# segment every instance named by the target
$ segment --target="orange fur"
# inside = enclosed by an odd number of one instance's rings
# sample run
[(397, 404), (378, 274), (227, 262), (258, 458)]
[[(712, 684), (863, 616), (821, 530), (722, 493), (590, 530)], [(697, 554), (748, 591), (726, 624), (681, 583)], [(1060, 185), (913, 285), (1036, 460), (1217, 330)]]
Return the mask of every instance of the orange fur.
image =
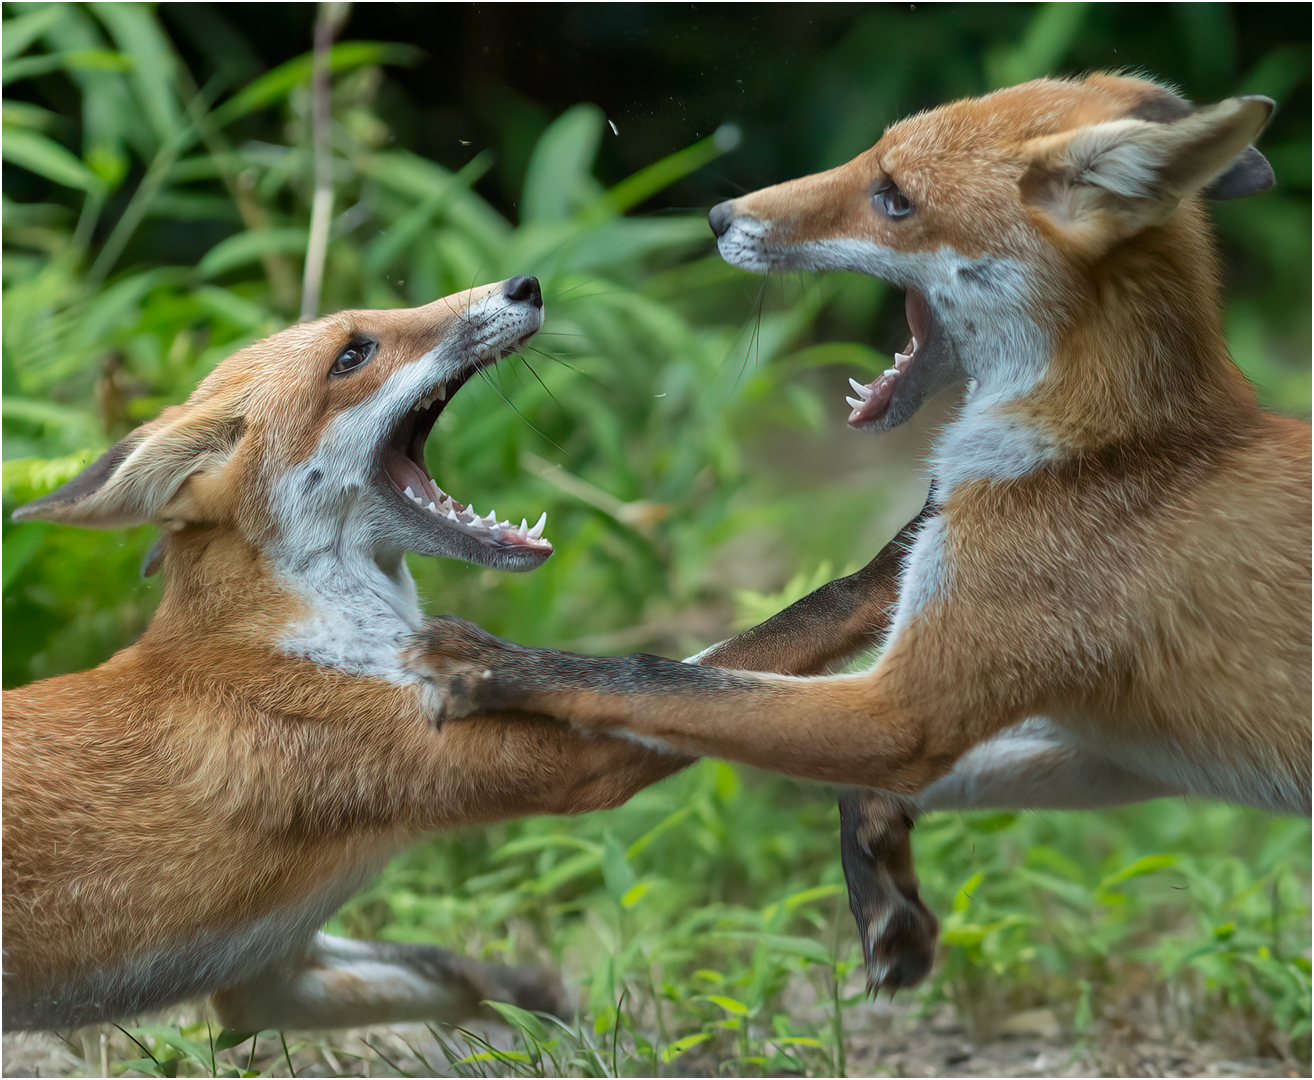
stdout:
[[(347, 670), (286, 652), (279, 644), (310, 604), (296, 577), (270, 554), (282, 537), (271, 487), (311, 454), (337, 415), (378, 395), (392, 374), (468, 329), (463, 313), (497, 286), (409, 311), (345, 313), (291, 329), (242, 351), (221, 365), (187, 401), (124, 440), (128, 448), (156, 456), (120, 466), (70, 502), (58, 493), (36, 512), (89, 524), (146, 518), (166, 525), (165, 588), (157, 613), (142, 639), (95, 669), (8, 691), (4, 698), (4, 897), (6, 1026), (66, 1026), (168, 1003), (180, 994), (160, 985), (168, 977), (191, 994), (224, 990), (220, 1014), (235, 1024), (265, 1026), (269, 1017), (306, 1027), (390, 1017), (458, 1019), (506, 990), (499, 970), (470, 962), (398, 961), (403, 981), (437, 969), (434, 995), (454, 998), (450, 1015), (419, 1001), (385, 1001), (378, 986), (319, 962), (311, 938), (319, 923), (390, 856), (425, 831), (537, 813), (571, 814), (616, 805), (685, 762), (620, 740), (591, 738), (552, 723), (485, 717), (468, 726), (433, 726), (433, 704), (420, 683)], [(246, 1006), (271, 979), (322, 968), (330, 1009), (268, 1013), (272, 1005)], [(364, 334), (378, 341), (376, 358), (350, 377), (325, 378), (344, 341)], [(262, 956), (244, 956), (251, 927), (268, 918), (285, 920)], [(530, 1008), (560, 1006), (540, 995), (522, 999)], [(134, 968), (149, 962), (164, 974), (154, 978)]]

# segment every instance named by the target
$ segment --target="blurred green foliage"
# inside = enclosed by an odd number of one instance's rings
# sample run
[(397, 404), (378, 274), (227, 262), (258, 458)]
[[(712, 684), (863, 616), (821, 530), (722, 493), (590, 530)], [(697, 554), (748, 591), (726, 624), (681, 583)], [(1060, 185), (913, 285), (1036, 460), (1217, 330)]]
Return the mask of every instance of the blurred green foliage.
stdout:
[[(702, 211), (715, 197), (844, 161), (904, 111), (1040, 74), (1144, 64), (1203, 101), (1238, 91), (1269, 93), (1282, 107), (1262, 146), (1279, 171), (1275, 191), (1216, 210), (1231, 283), (1226, 321), (1236, 358), (1269, 406), (1307, 416), (1310, 402), (1309, 41), (1283, 37), (1291, 17), (1217, 4), (953, 6), (773, 5), (744, 22), (737, 53), (724, 35), (730, 15), (643, 12), (644, 5), (504, 5), (556, 32), (638, 25), (570, 65), (577, 80), (650, 42), (664, 71), (711, 71), (688, 91), (687, 122), (643, 127), (639, 105), (560, 103), (474, 77), (469, 116), (481, 139), (437, 161), (420, 129), (457, 123), (415, 94), (447, 70), (424, 57), (452, 44), (374, 32), (366, 5), (332, 51), (332, 153), (335, 206), (321, 308), (405, 306), (520, 272), (541, 277), (549, 320), (528, 353), (466, 387), (429, 442), (430, 469), (448, 491), (509, 518), (546, 511), (557, 552), (540, 571), (521, 577), (415, 558), (411, 568), (430, 602), (522, 642), (602, 650), (692, 651), (867, 557), (922, 500), (906, 463), (936, 411), (883, 442), (853, 441), (842, 429), (844, 375), (885, 368), (886, 345), (903, 343), (899, 298), (876, 281), (832, 275), (761, 283), (726, 266), (712, 252)], [(13, 506), (51, 490), (132, 427), (185, 396), (222, 357), (295, 319), (313, 190), (308, 5), (6, 4), (4, 8), (4, 685), (94, 665), (141, 632), (160, 588), (136, 575), (152, 530), (105, 534), (7, 521)], [(571, 1069), (596, 1075), (621, 1066), (588, 1049), (588, 1031), (622, 1040), (631, 1072), (668, 1067), (683, 1054), (735, 1070), (843, 1072), (842, 1009), (856, 953), (836, 853), (837, 816), (827, 794), (707, 761), (613, 812), (571, 822), (538, 819), (435, 840), (398, 861), (338, 918), (349, 932), (468, 943), (494, 955), (551, 943), (590, 994)], [(1191, 988), (1201, 1024), (1222, 1007), (1248, 1015), (1262, 1050), (1309, 1053), (1308, 826), (1214, 806), (1155, 804), (1104, 815), (928, 818), (917, 831), (921, 875), (952, 945), (925, 1001), (952, 999), (984, 1031), (1008, 1008), (1055, 1001), (1074, 1031), (1089, 1031), (1130, 965)], [(790, 978), (813, 978), (826, 1020), (789, 1016), (778, 995)], [(246, 32), (242, 19), (293, 19), (304, 39)], [(463, 8), (451, 15), (468, 52), (476, 31)], [(524, 1063), (484, 1059), (467, 1066), (515, 1071)], [(616, 114), (634, 138), (615, 139)]]

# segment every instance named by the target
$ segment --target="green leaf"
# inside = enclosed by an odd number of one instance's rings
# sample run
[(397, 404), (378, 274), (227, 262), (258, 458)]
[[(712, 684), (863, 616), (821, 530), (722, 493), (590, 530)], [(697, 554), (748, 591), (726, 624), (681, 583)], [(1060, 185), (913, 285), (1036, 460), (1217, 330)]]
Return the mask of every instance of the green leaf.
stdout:
[(525, 224), (565, 222), (581, 207), (596, 197), (598, 184), (590, 176), (604, 124), (603, 113), (594, 105), (580, 104), (568, 109), (550, 125), (536, 145), (529, 163), (521, 200), (521, 220)]
[(242, 232), (221, 241), (208, 251), (196, 268), (197, 275), (203, 279), (209, 279), (258, 261), (268, 253), (289, 253), (304, 254), (308, 240), (307, 230), (299, 228), (272, 228)]
[(3, 568), (3, 592), (7, 593), (11, 584), (41, 548), (45, 530), (45, 525), (38, 523), (20, 524), (5, 535), (1, 557)]
[(956, 893), (952, 903), (952, 910), (956, 912), (965, 912), (970, 905), (977, 889), (984, 879), (984, 871), (979, 871), (967, 880)]
[(715, 931), (711, 936), (721, 939), (750, 941), (770, 951), (798, 956), (815, 963), (829, 965), (833, 964), (833, 958), (829, 950), (819, 942), (805, 937), (745, 931)]
[[(266, 107), (282, 99), (293, 87), (308, 84), (312, 73), (313, 54), (308, 52), (285, 62), (252, 82), (213, 111), (210, 118), (216, 126), (222, 127), (245, 115)], [(329, 51), (328, 62), (330, 72), (336, 74), (365, 66), (384, 65), (406, 66), (415, 63), (423, 55), (421, 49), (408, 45), (358, 41), (338, 43)]]
[(668, 1064), (694, 1047), (712, 1038), (712, 1032), (700, 1032), (691, 1035), (685, 1036), (666, 1046), (661, 1052), (660, 1057), (662, 1062)]
[(564, 834), (549, 834), (545, 835), (522, 837), (508, 842), (495, 850), (490, 857), (494, 860), (500, 860), (516, 855), (562, 847), (574, 848), (593, 854), (600, 860), (603, 852), (603, 845), (581, 838)]
[(787, 898), (784, 902), (785, 910), (792, 913), (800, 907), (825, 899), (846, 894), (845, 886), (837, 884), (819, 886), (802, 891)]
[(629, 910), (639, 903), (652, 887), (652, 882), (640, 882), (627, 889), (620, 899), (622, 909)]
[(132, 70), (132, 61), (118, 53), (105, 50), (85, 49), (43, 54), (10, 61), (4, 63), (2, 81), (4, 85), (61, 70), (123, 72)]
[(1154, 855), (1141, 857), (1122, 869), (1103, 878), (1097, 887), (1096, 893), (1104, 893), (1114, 886), (1137, 877), (1143, 876), (1176, 866), (1180, 860), (1174, 855)]
[(616, 184), (595, 203), (581, 211), (581, 220), (588, 220), (611, 213), (624, 213), (739, 145), (740, 138), (738, 128), (728, 123), (711, 135), (642, 169)]
[(23, 53), (30, 45), (49, 30), (62, 17), (61, 5), (47, 2), (14, 18), (4, 18), (0, 35), (0, 54), (6, 62), (6, 70), (9, 61)]
[(258, 1032), (243, 1032), (224, 1028), (215, 1039), (214, 1048), (216, 1052), (232, 1048), (250, 1040), (256, 1036)]
[(746, 1005), (736, 999), (721, 995), (705, 995), (700, 999), (708, 1001), (716, 1005), (735, 1016), (743, 1016), (748, 1014), (750, 1010)]
[(101, 180), (81, 160), (59, 143), (34, 131), (20, 128), (6, 127), (3, 133), (2, 150), (4, 159), (64, 186), (88, 191), (100, 188)]
[(524, 1034), (535, 1042), (541, 1044), (548, 1041), (550, 1037), (547, 1029), (539, 1018), (529, 1011), (509, 1003), (488, 1000), (483, 1003), (498, 1013), (508, 1025)]
[(627, 860), (625, 851), (609, 829), (604, 835), (604, 851), (602, 866), (604, 883), (609, 893), (618, 903), (635, 882), (635, 875)]
[(626, 857), (631, 860), (652, 845), (658, 838), (684, 821), (694, 811), (692, 806), (684, 806), (674, 811), (655, 826), (642, 835), (626, 848)]
[(152, 9), (148, 5), (128, 3), (100, 3), (87, 8), (107, 27), (121, 52), (131, 59), (131, 73), (129, 79), (144, 114), (149, 120), (158, 141), (162, 144), (174, 135), (180, 126), (182, 114), (175, 87), (177, 57), (168, 39), (164, 34)]

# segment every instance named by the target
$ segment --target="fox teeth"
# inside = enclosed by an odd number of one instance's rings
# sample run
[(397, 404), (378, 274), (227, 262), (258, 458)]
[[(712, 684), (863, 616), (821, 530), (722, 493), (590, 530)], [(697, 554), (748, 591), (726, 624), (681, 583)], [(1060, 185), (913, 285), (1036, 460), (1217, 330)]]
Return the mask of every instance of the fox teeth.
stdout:
[(527, 533), (527, 538), (533, 540), (537, 540), (541, 538), (544, 526), (547, 519), (547, 513), (543, 512), (539, 520)]
[(886, 370), (881, 374), (884, 376), (889, 376), (901, 374), (901, 368), (897, 365)]
[(846, 397), (846, 401), (852, 409), (856, 410), (862, 407), (865, 403), (865, 401), (851, 397)]
[(868, 387), (858, 382), (856, 379), (850, 378), (849, 383), (858, 396), (864, 400), (869, 399), (873, 396), (874, 391)]

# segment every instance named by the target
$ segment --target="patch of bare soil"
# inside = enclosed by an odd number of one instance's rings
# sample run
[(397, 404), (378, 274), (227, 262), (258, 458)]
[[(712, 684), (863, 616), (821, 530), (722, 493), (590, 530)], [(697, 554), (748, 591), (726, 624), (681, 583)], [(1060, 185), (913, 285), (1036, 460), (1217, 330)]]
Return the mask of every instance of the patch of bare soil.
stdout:
[[(974, 1037), (950, 1005), (920, 1017), (916, 1000), (863, 1002), (845, 1011), (847, 1074), (853, 1077), (1085, 1077), (1308, 1077), (1309, 1068), (1276, 1053), (1237, 1052), (1242, 1040), (1220, 1019), (1217, 1039), (1193, 1040), (1165, 1022), (1151, 997), (1128, 1002), (1118, 1014), (1100, 1021), (1086, 1038), (1077, 1037), (1047, 1008), (1024, 1010), (1002, 1020), (988, 1038)], [(446, 1057), (430, 1033), (423, 1025), (400, 1025), (394, 1028), (370, 1028), (311, 1037), (289, 1037), (288, 1048), (298, 1077), (361, 1076), (436, 1076), (446, 1072)], [(49, 1035), (6, 1035), (3, 1040), (3, 1075), (7, 1077), (104, 1076), (103, 1062), (117, 1075), (116, 1064), (142, 1054), (112, 1027), (102, 1041), (100, 1028), (76, 1034), (66, 1041)], [(267, 1036), (260, 1039), (253, 1057), (250, 1044), (221, 1055), (221, 1060), (276, 1076), (289, 1076), (281, 1040)], [(720, 1076), (716, 1061), (694, 1053), (674, 1061), (664, 1072), (670, 1076)], [(511, 1043), (490, 1029), (484, 1031), (496, 1043)], [(804, 1012), (819, 1007), (797, 1002)]]

